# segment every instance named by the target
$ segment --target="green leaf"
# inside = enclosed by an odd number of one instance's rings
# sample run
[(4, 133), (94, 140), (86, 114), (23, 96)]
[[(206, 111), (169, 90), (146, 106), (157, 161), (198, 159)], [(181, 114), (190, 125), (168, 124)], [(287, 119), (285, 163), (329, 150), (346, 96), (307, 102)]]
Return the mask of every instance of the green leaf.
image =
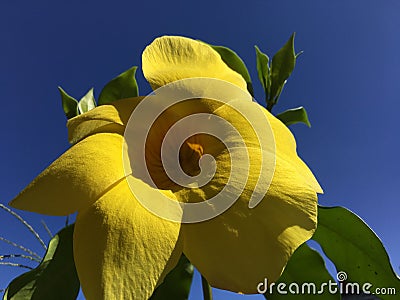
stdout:
[[(324, 284), (335, 283), (335, 281), (331, 276), (327, 270), (323, 259), (318, 252), (310, 248), (307, 244), (303, 244), (296, 250), (290, 259), (283, 273), (275, 285), (263, 295), (269, 300), (289, 299), (296, 300), (321, 299), (332, 300), (339, 300), (341, 299), (338, 288), (336, 294), (330, 293), (328, 286), (320, 287)], [(280, 284), (281, 286), (281, 290), (286, 291), (287, 295), (277, 291)], [(291, 293), (291, 291), (296, 292), (298, 288), (299, 293)]]
[(260, 49), (256, 46), (255, 45), (256, 55), (256, 61), (258, 76), (261, 83), (263, 87), (266, 97), (266, 99), (269, 99), (270, 91), (270, 83), (271, 85), (270, 76), (269, 57), (264, 53), (260, 51)]
[(3, 300), (26, 300), (30, 299), (35, 300), (51, 300), (55, 299), (64, 300), (69, 300), (76, 299), (79, 292), (80, 283), (76, 271), (73, 256), (72, 240), (74, 225), (70, 225), (59, 232), (51, 239), (45, 256), (38, 267), (28, 272), (21, 275), (13, 280), (9, 285), (4, 295)]
[(85, 96), (81, 98), (81, 99), (78, 104), (78, 109), (80, 113), (81, 114), (85, 113), (91, 110), (96, 107), (96, 104), (93, 92), (93, 88), (91, 88)]
[(137, 67), (135, 66), (122, 73), (105, 85), (103, 89), (100, 94), (98, 101), (98, 105), (102, 105), (110, 103), (116, 100), (133, 97), (137, 97), (139, 95), (138, 86), (135, 77)]
[(294, 42), (295, 34), (294, 32), (285, 45), (273, 56), (271, 64), (271, 89), (270, 98), (274, 104), (278, 101), (281, 92), (286, 81), (291, 74), (295, 66), (296, 59), (296, 55), (294, 49)]
[(306, 124), (308, 127), (312, 127), (309, 121), (307, 113), (304, 107), (300, 107), (296, 108), (287, 110), (284, 112), (277, 115), (275, 116), (280, 120), (287, 126), (298, 123), (302, 123)]
[(232, 50), (226, 47), (210, 45), (213, 49), (219, 53), (222, 59), (228, 66), (230, 68), (241, 75), (243, 77), (247, 84), (247, 89), (249, 93), (253, 96), (254, 96), (254, 92), (250, 75), (246, 66), (242, 59)]
[(184, 255), (182, 255), (176, 267), (165, 277), (164, 281), (154, 292), (150, 299), (151, 300), (159, 300), (170, 299), (183, 300), (188, 299), (192, 280), (193, 277), (194, 267)]
[(78, 115), (78, 101), (74, 98), (66, 93), (61, 87), (58, 87), (58, 89), (61, 95), (62, 102), (62, 106), (64, 111), (67, 118), (68, 119), (72, 118)]
[(397, 296), (381, 294), (377, 296), (383, 300), (388, 299), (398, 299), (398, 294), (400, 291), (400, 280), (393, 270), (387, 253), (381, 241), (362, 219), (347, 209), (342, 207), (318, 207), (318, 227), (312, 239), (318, 242), (321, 246), (324, 252), (332, 261), (339, 272), (345, 272), (347, 277), (346, 282), (353, 283), (359, 283), (361, 289), (363, 284), (368, 283), (373, 284), (369, 291), (373, 292), (377, 288), (395, 288)]

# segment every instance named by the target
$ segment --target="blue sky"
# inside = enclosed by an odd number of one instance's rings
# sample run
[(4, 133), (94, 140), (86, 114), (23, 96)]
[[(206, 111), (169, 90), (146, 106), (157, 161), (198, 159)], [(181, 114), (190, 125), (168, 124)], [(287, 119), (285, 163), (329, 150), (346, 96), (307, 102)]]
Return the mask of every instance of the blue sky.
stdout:
[[(400, 35), (399, 2), (395, 0), (281, 1), (260, 0), (236, 1), (206, 0), (193, 2), (185, 1), (69, 1), (65, 4), (54, 1), (2, 1), (0, 5), (0, 87), (2, 102), (0, 162), (0, 202), (6, 204), (52, 161), (68, 148), (65, 120), (57, 89), (58, 84), (77, 98), (82, 96), (93, 86), (97, 92), (112, 78), (133, 65), (139, 65), (142, 51), (155, 37), (167, 34), (183, 35), (230, 47), (236, 51), (248, 65), (256, 90), (256, 98), (263, 98), (255, 69), (254, 44), (269, 54), (275, 53), (289, 37), (292, 32), (296, 31), (296, 51), (304, 50), (274, 112), (302, 105), (307, 108), (312, 126), (308, 128), (302, 125), (292, 126), (298, 145), (298, 152), (315, 173), (325, 191), (319, 202), (328, 206), (342, 205), (359, 214), (381, 238), (388, 251), (395, 270), (399, 273), (400, 259), (400, 242), (398, 231), (400, 227), (398, 186), (400, 179), (398, 120), (400, 85)], [(15, 240), (42, 253), (39, 245), (18, 222), (0, 211), (0, 236)], [(21, 213), (38, 228), (43, 218), (55, 233), (62, 225), (65, 219)], [(5, 288), (9, 280), (21, 271), (13, 268), (0, 266), (0, 289)], [(138, 74), (142, 94), (151, 91), (140, 72)], [(215, 299), (243, 299), (217, 292)], [(0, 243), (0, 253), (10, 252), (12, 248)], [(196, 292), (201, 293), (196, 281)], [(44, 237), (46, 231), (39, 229)], [(201, 298), (193, 295), (192, 300)]]

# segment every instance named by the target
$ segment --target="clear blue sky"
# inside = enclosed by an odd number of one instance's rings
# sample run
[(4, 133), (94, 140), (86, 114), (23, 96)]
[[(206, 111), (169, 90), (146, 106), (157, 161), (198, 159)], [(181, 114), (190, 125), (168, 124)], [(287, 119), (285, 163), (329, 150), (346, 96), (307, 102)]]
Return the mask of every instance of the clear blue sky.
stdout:
[[(256, 96), (261, 99), (261, 86), (256, 82), (254, 44), (272, 55), (296, 31), (296, 50), (304, 51), (275, 111), (302, 105), (308, 109), (312, 128), (301, 125), (291, 127), (298, 141), (298, 152), (313, 170), (326, 192), (319, 200), (324, 205), (342, 205), (358, 213), (381, 238), (389, 253), (395, 270), (399, 273), (400, 259), (400, 241), (399, 194), (397, 190), (400, 179), (398, 119), (400, 108), (400, 33), (400, 4), (397, 0), (277, 1), (262, 0), (144, 1), (32, 1), (23, 0), (0, 2), (0, 88), (2, 115), (0, 119), (0, 203), (7, 203), (42, 170), (68, 147), (64, 116), (57, 88), (58, 84), (75, 97), (83, 96), (91, 86), (98, 92), (114, 76), (134, 65), (139, 65), (142, 49), (156, 37), (166, 34), (184, 35), (212, 43), (225, 45), (237, 51), (248, 65), (256, 88)], [(42, 253), (39, 245), (18, 222), (0, 212), (0, 235), (20, 242)], [(21, 213), (38, 228), (42, 217), (54, 232), (62, 226), (64, 219)], [(9, 280), (21, 270), (9, 267), (0, 267), (0, 289), (5, 288)], [(139, 83), (143, 94), (150, 90), (139, 71)], [(243, 299), (221, 293), (216, 293), (215, 299)], [(4, 244), (0, 244), (0, 254), (13, 251)], [(201, 299), (193, 294), (192, 300)]]

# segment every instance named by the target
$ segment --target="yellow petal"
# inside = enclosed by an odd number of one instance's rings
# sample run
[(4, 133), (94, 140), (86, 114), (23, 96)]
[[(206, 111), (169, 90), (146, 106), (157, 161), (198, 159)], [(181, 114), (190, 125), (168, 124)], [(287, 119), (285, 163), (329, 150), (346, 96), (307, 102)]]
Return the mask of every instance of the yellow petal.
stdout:
[(109, 104), (97, 107), (84, 114), (80, 115), (69, 120), (67, 124), (68, 130), (68, 140), (73, 144), (81, 140), (90, 135), (97, 133), (116, 133), (123, 134), (124, 130), (124, 127), (128, 121), (131, 114), (137, 105), (144, 97), (136, 97), (134, 98), (122, 99)]
[[(147, 300), (153, 292), (157, 284), (161, 283), (165, 275), (176, 265), (182, 252), (182, 245), (179, 239), (180, 224), (167, 221), (155, 216), (142, 207), (132, 194), (127, 182), (123, 180), (107, 192), (95, 203), (86, 210), (79, 212), (74, 231), (74, 257), (83, 292), (87, 300), (124, 300), (128, 299)], [(150, 189), (144, 183), (142, 189)]]
[[(248, 208), (248, 202), (244, 194), (229, 210), (211, 220), (194, 224), (183, 224), (182, 232), (184, 240), (184, 253), (189, 259), (207, 279), (212, 286), (237, 292), (248, 293), (257, 293), (257, 284), (267, 278), (269, 282), (276, 281), (296, 248), (311, 237), (316, 227), (316, 209), (317, 198), (315, 192), (306, 188), (304, 182), (290, 165), (278, 163), (274, 179), (267, 195), (254, 209)], [(191, 193), (190, 197), (196, 197), (196, 193)], [(292, 181), (289, 185), (288, 180)]]
[[(249, 159), (249, 164), (246, 168), (244, 149), (239, 147), (223, 151), (214, 157), (217, 165), (217, 170), (212, 180), (206, 185), (200, 188), (180, 190), (174, 194), (182, 201), (199, 202), (211, 198), (221, 191), (231, 177), (238, 176), (231, 171), (233, 167), (239, 168), (236, 172), (248, 174), (247, 181), (235, 180), (227, 195), (237, 195), (239, 198), (232, 207), (222, 214), (213, 219), (199, 223), (183, 225), (182, 230), (184, 241), (184, 253), (214, 287), (245, 293), (257, 293), (257, 284), (267, 278), (269, 283), (278, 279), (293, 252), (304, 242), (310, 238), (315, 230), (317, 219), (317, 192), (320, 188), (312, 173), (296, 154), (296, 145), (293, 137), (289, 130), (266, 111), (265, 113), (270, 122), (275, 139), (275, 170), (269, 190), (260, 203), (253, 208), (249, 208), (249, 201), (260, 177), (260, 166), (263, 160), (271, 157), (271, 148), (260, 149), (249, 125), (226, 108), (222, 107), (214, 111), (235, 125), (244, 138)], [(209, 147), (203, 144), (205, 151)], [(238, 159), (231, 161), (232, 156)]]
[(88, 206), (96, 200), (118, 181), (125, 177), (123, 169), (122, 154), (123, 137), (119, 134), (101, 133), (88, 137), (72, 147), (63, 154), (46, 169), (15, 198), (10, 204), (13, 207), (39, 213), (53, 215), (67, 215)]
[(218, 53), (208, 45), (202, 42), (183, 37), (175, 36), (166, 36), (155, 39), (145, 50), (142, 55), (142, 68), (145, 77), (152, 87), (154, 89), (175, 81), (188, 78), (199, 77), (206, 77), (220, 79), (239, 86), (243, 90), (247, 92), (246, 83), (242, 76), (228, 67), (223, 61)]
[(279, 158), (284, 160), (295, 168), (299, 175), (303, 177), (305, 184), (309, 185), (316, 193), (323, 193), (323, 191), (315, 177), (311, 171), (308, 167), (298, 156), (296, 150), (296, 143), (295, 139), (293, 135), (287, 127), (280, 120), (273, 116), (270, 112), (265, 109), (263, 110), (273, 130), (275, 141), (276, 149), (276, 153), (279, 157)]

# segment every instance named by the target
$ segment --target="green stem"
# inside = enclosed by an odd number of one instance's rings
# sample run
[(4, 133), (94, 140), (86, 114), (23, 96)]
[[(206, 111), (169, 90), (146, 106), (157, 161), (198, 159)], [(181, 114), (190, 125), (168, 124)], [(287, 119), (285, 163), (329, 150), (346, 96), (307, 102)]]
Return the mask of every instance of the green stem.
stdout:
[(271, 101), (267, 101), (267, 106), (266, 107), (269, 112), (272, 112), (272, 107), (273, 109), (274, 103)]
[(211, 287), (207, 281), (202, 275), (201, 277), (202, 281), (203, 299), (206, 300), (212, 300), (212, 292)]

